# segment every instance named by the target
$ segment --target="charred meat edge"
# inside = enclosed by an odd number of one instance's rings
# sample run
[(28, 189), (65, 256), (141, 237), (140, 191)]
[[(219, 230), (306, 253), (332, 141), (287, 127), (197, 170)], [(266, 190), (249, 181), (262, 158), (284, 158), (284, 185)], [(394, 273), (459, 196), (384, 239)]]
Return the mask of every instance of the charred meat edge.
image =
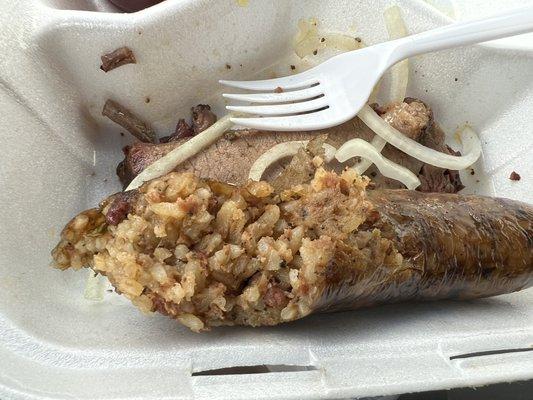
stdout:
[(155, 131), (146, 123), (130, 111), (127, 108), (112, 100), (108, 99), (103, 107), (102, 114), (121, 126), (142, 142), (149, 143), (156, 143), (157, 139)]
[(101, 56), (102, 65), (101, 65), (100, 69), (106, 72), (110, 71), (124, 65), (129, 64), (135, 64), (136, 60), (135, 56), (133, 52), (130, 48), (126, 47), (121, 47), (111, 52)]

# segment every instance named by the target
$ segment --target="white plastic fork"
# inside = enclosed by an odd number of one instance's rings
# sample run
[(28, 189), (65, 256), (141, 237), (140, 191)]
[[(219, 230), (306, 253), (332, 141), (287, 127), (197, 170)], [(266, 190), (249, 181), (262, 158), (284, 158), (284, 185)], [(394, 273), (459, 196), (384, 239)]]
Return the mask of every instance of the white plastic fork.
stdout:
[(414, 35), (338, 55), (313, 68), (301, 73), (277, 79), (250, 81), (234, 81), (220, 80), (221, 84), (232, 87), (270, 93), (222, 94), (226, 98), (253, 103), (260, 103), (264, 105), (234, 106), (226, 106), (228, 110), (259, 116), (250, 118), (235, 117), (231, 119), (233, 123), (247, 127), (266, 130), (293, 131), (322, 129), (338, 125), (354, 117), (367, 101), (375, 85), (387, 69), (403, 59), (420, 54), (497, 39), (533, 31), (533, 7), (529, 6), (486, 19), (456, 23)]

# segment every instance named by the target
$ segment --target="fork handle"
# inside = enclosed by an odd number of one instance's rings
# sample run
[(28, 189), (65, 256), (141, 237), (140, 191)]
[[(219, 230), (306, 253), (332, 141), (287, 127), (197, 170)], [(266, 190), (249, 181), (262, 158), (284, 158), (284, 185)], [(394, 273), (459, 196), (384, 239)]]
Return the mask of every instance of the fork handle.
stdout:
[(533, 31), (533, 7), (530, 6), (522, 8), (516, 9), (503, 13), (499, 15), (479, 20), (455, 23), (439, 28), (417, 34), (393, 41), (391, 44), (396, 44), (392, 56), (392, 64), (409, 57), (430, 52), (456, 47), (474, 44), (516, 35)]

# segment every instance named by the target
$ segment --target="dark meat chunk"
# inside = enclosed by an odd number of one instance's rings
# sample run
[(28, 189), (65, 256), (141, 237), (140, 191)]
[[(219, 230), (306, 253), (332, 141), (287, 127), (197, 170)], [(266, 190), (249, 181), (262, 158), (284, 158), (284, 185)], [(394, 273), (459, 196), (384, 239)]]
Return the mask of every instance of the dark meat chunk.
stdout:
[(138, 174), (139, 174), (148, 166), (162, 157), (182, 143), (184, 140), (168, 143), (156, 144), (138, 142), (123, 148), (125, 159), (118, 164), (116, 172), (125, 188)]
[[(339, 147), (344, 142), (355, 137), (359, 137), (370, 141), (374, 134), (357, 118), (340, 125), (340, 126), (322, 131), (302, 132), (260, 132), (252, 130), (229, 131), (218, 141), (176, 168), (176, 171), (191, 171), (202, 177), (238, 184), (243, 184), (247, 181), (250, 168), (260, 155), (275, 145), (286, 141), (307, 140), (315, 138), (321, 134), (327, 133), (328, 138), (327, 142), (335, 147)], [(117, 173), (122, 183), (126, 186), (136, 176), (152, 163), (156, 161), (186, 141), (186, 139), (178, 139), (178, 140), (156, 145), (144, 143), (136, 143), (124, 149), (125, 157), (117, 168)], [(269, 168), (264, 176), (271, 179), (279, 173), (281, 168)], [(220, 164), (227, 167), (219, 168)]]
[(521, 177), (519, 174), (514, 171), (513, 171), (510, 176), (509, 179), (513, 181), (518, 181), (522, 178)]
[(109, 53), (102, 56), (101, 57), (102, 64), (100, 68), (105, 72), (107, 72), (126, 64), (136, 63), (136, 59), (132, 50), (127, 47), (121, 47)]
[(174, 134), (172, 135), (174, 140), (191, 137), (195, 134), (193, 128), (186, 123), (184, 119), (180, 119), (177, 124), (176, 127)]
[(205, 105), (199, 104), (191, 109), (192, 117), (192, 128), (195, 135), (207, 129), (217, 121), (217, 117), (211, 110), (210, 105)]
[(184, 119), (180, 119), (176, 125), (175, 132), (171, 135), (160, 138), (160, 143), (166, 143), (176, 141), (180, 139), (187, 138), (191, 137), (195, 135), (194, 131)]
[[(420, 171), (418, 176), (422, 184), (416, 190), (423, 192), (448, 193), (457, 193), (465, 187), (462, 183), (458, 171), (454, 170), (444, 169), (425, 164), (424, 164)], [(448, 146), (446, 146), (446, 153), (453, 155), (460, 155), (460, 152), (456, 152)]]
[(276, 285), (271, 285), (267, 290), (265, 294), (263, 299), (266, 305), (270, 307), (283, 308), (287, 304), (289, 300), (286, 295), (284, 291), (280, 287)]
[(112, 100), (107, 100), (103, 109), (102, 114), (121, 126), (142, 142), (151, 143), (156, 143), (156, 135), (152, 128), (127, 109), (118, 103)]
[(183, 118), (179, 120), (174, 133), (172, 135), (163, 137), (160, 140), (161, 143), (165, 143), (179, 141), (178, 140), (192, 137), (208, 128), (217, 121), (217, 117), (211, 110), (210, 106), (200, 104), (191, 108), (192, 120), (192, 126), (187, 123)]
[[(247, 180), (250, 167), (257, 158), (271, 147), (283, 141), (308, 139), (312, 133), (305, 137), (302, 133), (286, 132), (269, 135), (263, 135), (253, 131), (236, 131), (228, 138), (224, 137), (214, 144), (175, 169), (179, 171), (192, 171), (203, 177), (234, 183), (243, 183)], [(124, 148), (125, 158), (117, 168), (117, 173), (124, 187), (148, 166), (184, 143), (188, 139), (176, 139), (178, 140), (156, 145), (144, 143), (135, 143)], [(231, 166), (231, 168), (219, 168), (220, 165)]]
[(117, 194), (113, 197), (105, 215), (106, 222), (110, 225), (117, 225), (124, 220), (127, 216), (132, 210), (132, 203), (134, 203), (138, 194), (136, 191), (128, 191), (126, 192), (121, 192)]
[[(417, 190), (424, 192), (451, 193), (456, 193), (465, 188), (460, 178), (459, 171), (440, 168), (425, 163), (420, 170), (418, 176), (421, 182), (421, 186)], [(439, 127), (433, 124), (432, 128), (426, 131), (420, 142), (426, 146), (446, 154), (460, 156), (461, 153), (455, 151), (445, 144), (445, 134)]]
[[(337, 127), (317, 132), (271, 132), (241, 131), (229, 132), (220, 140), (176, 169), (180, 171), (192, 171), (203, 177), (240, 184), (247, 180), (249, 170), (254, 161), (268, 149), (281, 142), (297, 140), (310, 140), (321, 134), (327, 134), (329, 144), (338, 147), (347, 140), (357, 137), (370, 141), (374, 135), (357, 117)], [(403, 104), (381, 108), (376, 107), (381, 116), (401, 131), (418, 140), (421, 144), (439, 151), (448, 153), (452, 151), (444, 144), (445, 135), (434, 123), (431, 109), (421, 101), (407, 98)], [(430, 166), (405, 154), (392, 146), (386, 145), (383, 151), (384, 156), (420, 175), (422, 187), (418, 190), (456, 192), (463, 188), (457, 171), (451, 171)], [(152, 145), (137, 143), (125, 149), (125, 158), (116, 170), (124, 186), (149, 165), (186, 141), (182, 136), (174, 139), (169, 138), (167, 143), (159, 145)], [(306, 182), (312, 174), (313, 168), (311, 162), (314, 155), (302, 151), (279, 176), (280, 168), (269, 168), (264, 176), (272, 179), (273, 186), (279, 190), (298, 183)], [(365, 174), (371, 176), (374, 188), (403, 188), (402, 183), (382, 176), (373, 165)], [(196, 106), (196, 114), (204, 112), (212, 113), (206, 106)], [(219, 165), (232, 166), (224, 169), (216, 167)], [(182, 131), (190, 132), (185, 123)]]

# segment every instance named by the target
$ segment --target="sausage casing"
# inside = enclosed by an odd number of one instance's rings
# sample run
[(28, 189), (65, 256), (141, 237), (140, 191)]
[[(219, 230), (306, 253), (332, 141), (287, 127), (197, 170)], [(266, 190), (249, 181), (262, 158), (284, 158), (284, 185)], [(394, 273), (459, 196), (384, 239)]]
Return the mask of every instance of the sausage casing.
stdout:
[(368, 192), (368, 197), (374, 207), (375, 213), (360, 228), (356, 236), (366, 231), (378, 234), (382, 243), (390, 241), (387, 247), (373, 246), (371, 258), (382, 260), (385, 253), (394, 247), (404, 260), (401, 268), (390, 268), (386, 262), (374, 262), (366, 260), (366, 268), (354, 270), (349, 264), (358, 240), (349, 241), (335, 256), (337, 261), (328, 266), (323, 294), (316, 304), (316, 309), (327, 311), (356, 308), (373, 304), (418, 299), (426, 300), (448, 298), (466, 299), (492, 296), (524, 289), (533, 285), (533, 207), (517, 201), (487, 197), (444, 194), (430, 194), (404, 190), (377, 190)]

